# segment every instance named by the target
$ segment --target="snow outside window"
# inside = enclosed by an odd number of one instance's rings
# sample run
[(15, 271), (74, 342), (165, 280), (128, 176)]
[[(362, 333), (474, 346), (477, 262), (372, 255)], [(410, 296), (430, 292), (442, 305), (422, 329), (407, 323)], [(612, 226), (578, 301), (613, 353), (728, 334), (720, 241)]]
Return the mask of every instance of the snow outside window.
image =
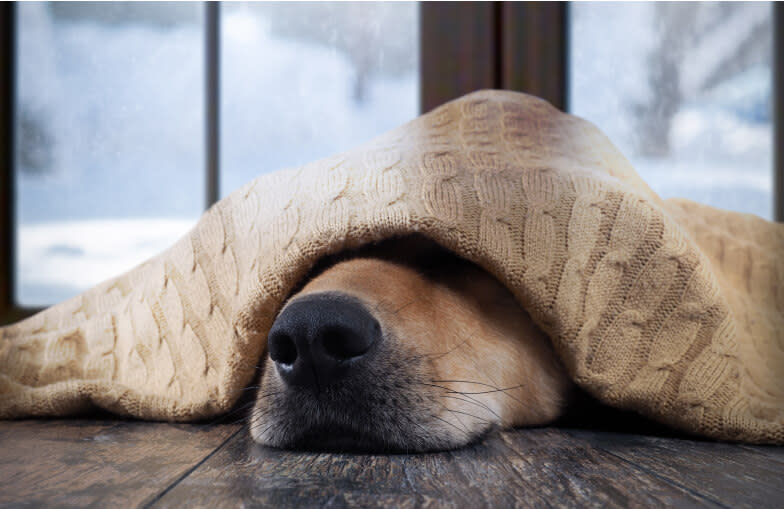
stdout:
[[(18, 3), (17, 10), (16, 274), (16, 301), (23, 306), (44, 306), (71, 297), (109, 277), (129, 269), (172, 244), (193, 226), (203, 211), (205, 171), (204, 8), (203, 3), (66, 3)], [(257, 175), (344, 151), (418, 115), (418, 7), (412, 3), (262, 3), (258, 4), (226, 3), (221, 6), (221, 193), (222, 197)]]
[(751, 213), (771, 220), (773, 215), (772, 32), (772, 6), (769, 2), (747, 3), (722, 2), (657, 3), (575, 3), (570, 5), (570, 110), (600, 127), (630, 160), (641, 176), (664, 198), (684, 197), (717, 207)]

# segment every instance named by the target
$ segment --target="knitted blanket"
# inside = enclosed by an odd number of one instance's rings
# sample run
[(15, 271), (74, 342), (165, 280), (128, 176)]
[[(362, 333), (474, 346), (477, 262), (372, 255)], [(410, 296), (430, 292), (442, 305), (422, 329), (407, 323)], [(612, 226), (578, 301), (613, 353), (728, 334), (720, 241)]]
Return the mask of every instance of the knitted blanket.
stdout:
[(191, 232), (168, 249), (130, 271), (0, 331), (0, 418), (73, 414), (94, 406), (138, 418), (183, 421), (213, 416), (230, 409), (254, 375), (273, 319), (292, 289), (320, 257), (382, 239), (417, 232), (485, 268), (507, 286), (549, 337), (573, 380), (604, 403), (636, 411), (673, 427), (715, 438), (762, 443), (784, 443), (784, 227), (753, 216), (719, 210), (684, 200), (662, 200), (648, 187), (602, 133), (585, 121), (558, 111), (542, 100), (512, 92), (479, 91), (447, 104), (354, 150), (300, 167), (259, 177), (210, 208)]

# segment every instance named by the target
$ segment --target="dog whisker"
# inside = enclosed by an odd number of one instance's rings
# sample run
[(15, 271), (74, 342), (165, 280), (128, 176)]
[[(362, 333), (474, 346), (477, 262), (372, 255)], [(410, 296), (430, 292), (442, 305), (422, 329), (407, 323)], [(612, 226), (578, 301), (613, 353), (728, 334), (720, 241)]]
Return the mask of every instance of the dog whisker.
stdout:
[(432, 354), (428, 354), (425, 356), (433, 360), (439, 359), (451, 353), (469, 342), (469, 338), (463, 339), (463, 341), (449, 349), (448, 351), (442, 353)]
[[(271, 423), (258, 434), (261, 436), (262, 436), (266, 434), (275, 424), (274, 420), (272, 423)], [(257, 426), (255, 427), (250, 428), (252, 429), (259, 429), (257, 428), (261, 426)]]
[(446, 411), (452, 413), (457, 421), (464, 429), (467, 435), (469, 431), (468, 428), (465, 424), (460, 417), (460, 416), (455, 413), (443, 403), (442, 402), (438, 402), (441, 408)]
[(470, 413), (461, 411), (459, 410), (451, 409), (447, 408), (451, 413), (462, 414), (473, 418), (481, 422), (488, 424), (492, 424), (492, 422), (488, 420)]
[(277, 391), (267, 392), (259, 392), (257, 395), (257, 400), (274, 396), (279, 394), (283, 392), (282, 390), (275, 390)]
[(503, 424), (503, 418), (497, 413), (493, 410), (487, 405), (480, 401), (473, 399), (465, 399), (457, 397), (458, 396), (443, 395), (442, 398), (449, 398), (458, 400), (466, 403), (470, 403), (474, 404), (483, 408), (494, 415), (494, 416), (498, 418), (500, 423)]
[(263, 411), (258, 411), (254, 410), (249, 416), (250, 421), (249, 430), (250, 431), (257, 429), (267, 423), (261, 419), (273, 413), (271, 409), (267, 409)]
[[(447, 387), (435, 384), (431, 384), (423, 383), (422, 385), (439, 388), (445, 391), (450, 394), (458, 394), (465, 397), (468, 401), (464, 400), (462, 401), (470, 402), (483, 407), (488, 411), (494, 414), (499, 420), (499, 422), (503, 423), (504, 419), (484, 403), (470, 396), (472, 393), (468, 393), (457, 391)], [(443, 395), (440, 397), (451, 397), (455, 399), (461, 399), (454, 396), (447, 396)], [(521, 404), (523, 402), (518, 402)]]
[(521, 384), (509, 387), (501, 388), (482, 382), (459, 380), (433, 380), (433, 382), (440, 383), (459, 383), (474, 384), (488, 387), (492, 390), (485, 391), (467, 392), (461, 392), (461, 394), (468, 395), (468, 394), (475, 395), (499, 392), (503, 393), (516, 401), (522, 405), (524, 404), (519, 399), (508, 393), (510, 391), (522, 388), (526, 386), (525, 384)]
[(454, 424), (444, 419), (434, 415), (431, 417), (442, 422), (450, 426), (451, 426), (460, 432), (464, 434), (470, 439), (472, 438), (470, 434), (466, 431), (461, 429)]
[(434, 379), (433, 382), (440, 383), (465, 383), (472, 384), (481, 385), (495, 389), (499, 389), (496, 386), (482, 382), (471, 381), (467, 380), (444, 380)]
[(500, 392), (504, 392), (522, 388), (525, 387), (525, 384), (520, 384), (520, 385), (504, 388), (499, 388), (485, 391), (471, 392), (462, 392), (462, 394), (467, 394), (476, 395), (493, 393)]
[(400, 414), (404, 419), (405, 420), (414, 425), (418, 427), (424, 434), (426, 436), (429, 434), (427, 430), (419, 423), (414, 420), (414, 419), (410, 417), (405, 413), (403, 412), (404, 413), (400, 413)]
[[(557, 361), (545, 335), (537, 331), (512, 294), (490, 275), (465, 260), (450, 257), (446, 250), (422, 266), (396, 262), (396, 258), (367, 256), (375, 252), (386, 254), (383, 243), (342, 259), (326, 260), (289, 294), (286, 307), (279, 312), (268, 334), (268, 350), (256, 367), (260, 383), (244, 388), (240, 394), (255, 390), (255, 407), (241, 406), (234, 412), (246, 412), (250, 434), (258, 443), (281, 447), (359, 447), (419, 451), (461, 446), (496, 425), (545, 423), (557, 415), (559, 399), (540, 388), (555, 384), (558, 392), (568, 387), (559, 374), (553, 374)], [(411, 262), (412, 250), (405, 248), (400, 255)]]
[[(250, 401), (236, 408), (225, 414), (219, 416), (206, 424), (209, 426), (211, 426), (225, 421), (226, 419), (246, 410), (250, 407), (255, 404), (255, 401)], [(242, 417), (244, 418), (229, 424), (235, 424), (243, 421), (247, 417)]]

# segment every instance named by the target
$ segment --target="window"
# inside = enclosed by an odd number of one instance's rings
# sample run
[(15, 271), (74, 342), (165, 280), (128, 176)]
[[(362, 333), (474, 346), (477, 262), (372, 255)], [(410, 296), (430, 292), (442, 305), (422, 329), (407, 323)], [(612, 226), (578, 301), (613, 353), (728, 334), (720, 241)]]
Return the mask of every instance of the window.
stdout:
[[(16, 8), (17, 37), (15, 301), (25, 307), (44, 306), (71, 297), (105, 279), (130, 268), (169, 246), (192, 227), (205, 208), (205, 169), (212, 154), (205, 152), (210, 136), (220, 132), (219, 196), (225, 195), (260, 174), (344, 151), (418, 115), (418, 78), (417, 9), (414, 3), (228, 3), (219, 8), (218, 4), (121, 2), (117, 3), (19, 3)], [(212, 129), (210, 90), (204, 75), (219, 71), (219, 129)], [(220, 39), (203, 41), (219, 15)]]
[(202, 37), (203, 9), (199, 4), (59, 3), (30, 2), (17, 4), (16, 185), (15, 213), (16, 221), (16, 301), (24, 306), (44, 306), (72, 296), (114, 274), (121, 273), (166, 247), (190, 228), (204, 209), (204, 151), (201, 147), (204, 125), (204, 65)]
[(414, 118), (419, 114), (418, 41), (418, 9), (415, 3), (335, 2), (309, 3), (232, 3), (222, 5), (221, 72), (221, 158), (220, 194), (224, 196), (262, 173), (302, 164), (349, 149)]
[(768, 219), (773, 219), (774, 152), (773, 147), (773, 6), (768, 2), (734, 3), (712, 2), (676, 3), (576, 3), (571, 6), (570, 67), (570, 110), (598, 125), (629, 159), (642, 177), (662, 198), (683, 197), (718, 207), (752, 213)]
[[(604, 130), (663, 197), (678, 195), (771, 218), (771, 200), (777, 200), (777, 219), (784, 220), (784, 100), (776, 101), (784, 82), (783, 44), (784, 7), (780, 4), (626, 4), (502, 2), (426, 2), (414, 3), (226, 3), (0, 4), (0, 239), (0, 323), (15, 320), (37, 307), (62, 299), (163, 249), (188, 229), (208, 203), (259, 174), (342, 151), (442, 103), (479, 88), (515, 89), (543, 97), (558, 107), (588, 118)], [(678, 91), (654, 83), (675, 72)], [(87, 69), (95, 71), (94, 80), (76, 77)], [(675, 92), (675, 102), (651, 91)], [(43, 74), (53, 79), (22, 87)], [(8, 258), (15, 233), (16, 261)], [(18, 144), (8, 144), (16, 127)], [(16, 82), (18, 102), (11, 94)], [(23, 59), (25, 50), (37, 56)]]

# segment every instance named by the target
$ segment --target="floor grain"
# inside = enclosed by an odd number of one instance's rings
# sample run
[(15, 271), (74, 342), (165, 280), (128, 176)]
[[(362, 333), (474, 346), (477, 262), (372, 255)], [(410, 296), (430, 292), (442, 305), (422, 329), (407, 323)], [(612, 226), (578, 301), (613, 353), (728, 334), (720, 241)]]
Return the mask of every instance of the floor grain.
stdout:
[(559, 430), (539, 429), (494, 433), (471, 447), (449, 452), (409, 455), (312, 454), (267, 449), (254, 444), (242, 432), (157, 502), (160, 507), (180, 507), (195, 498), (207, 506), (339, 507), (350, 506), (373, 507), (546, 507), (718, 507), (715, 503), (665, 481), (596, 447), (590, 442)]
[(52, 420), (23, 421), (0, 422), (0, 505), (18, 507), (82, 507), (86, 506), (123, 507), (140, 505), (157, 496), (203, 460), (238, 430), (238, 426), (207, 426), (119, 421)]
[(582, 431), (571, 435), (581, 437), (595, 447), (641, 467), (673, 484), (733, 507), (784, 507), (784, 447), (759, 446), (755, 447), (707, 441), (656, 437), (612, 433), (599, 435), (595, 433)]
[(224, 507), (540, 507), (783, 507), (784, 448), (727, 444), (670, 437), (567, 428), (548, 428), (494, 432), (475, 444), (455, 451), (407, 455), (330, 454), (276, 450), (255, 445), (239, 424), (187, 425), (99, 419), (0, 421), (0, 507)]

